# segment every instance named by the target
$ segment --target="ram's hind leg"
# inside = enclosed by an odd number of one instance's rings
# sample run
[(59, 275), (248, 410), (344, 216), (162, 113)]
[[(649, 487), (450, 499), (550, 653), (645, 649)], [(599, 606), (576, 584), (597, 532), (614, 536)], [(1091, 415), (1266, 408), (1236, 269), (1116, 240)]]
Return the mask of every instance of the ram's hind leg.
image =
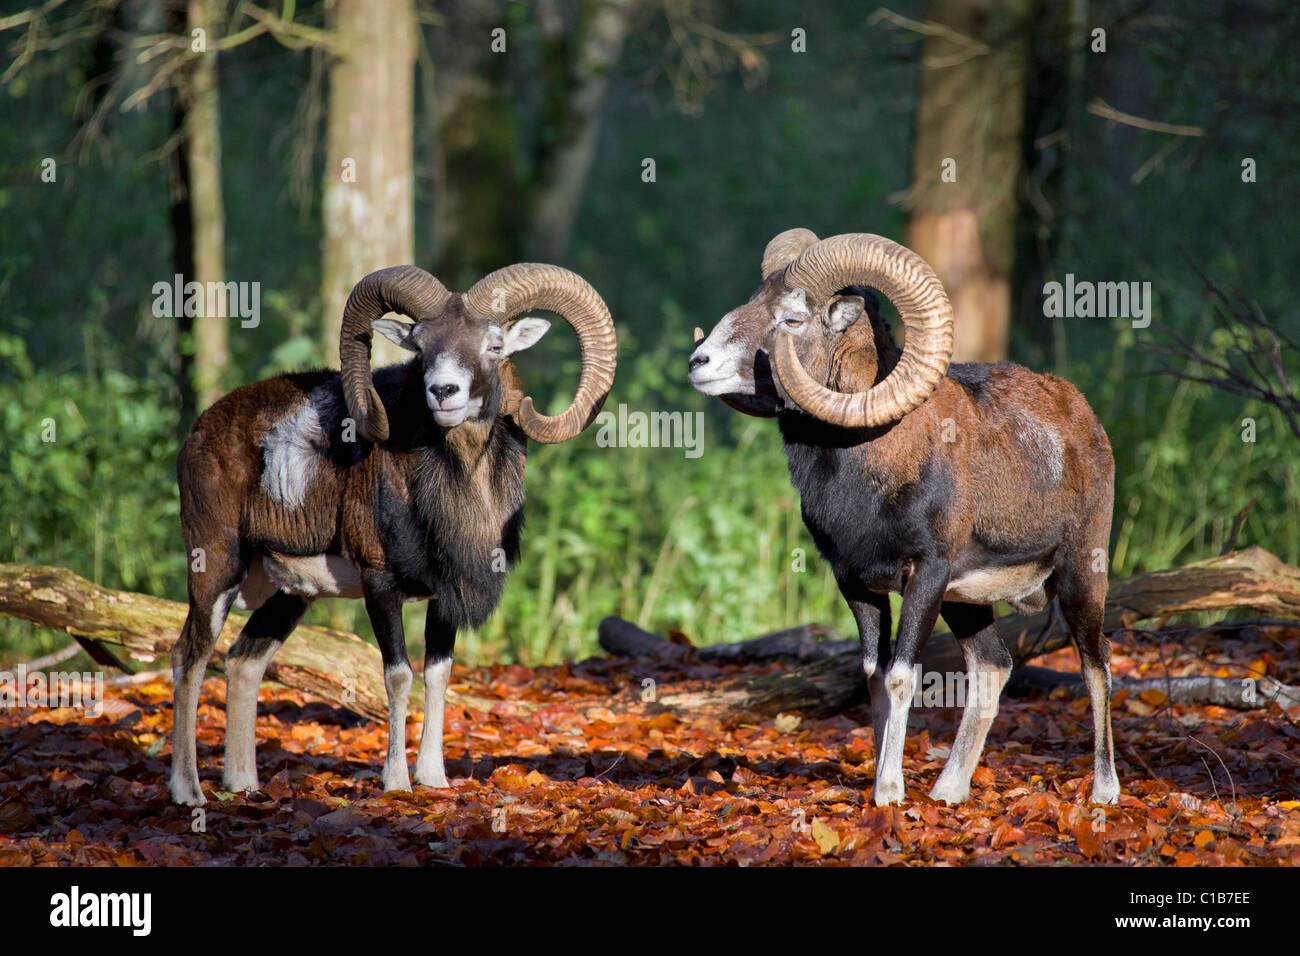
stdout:
[(189, 572), (189, 611), (179, 639), (172, 652), (173, 680), (173, 747), (170, 792), (175, 803), (199, 806), (205, 802), (198, 776), (196, 735), (197, 707), (203, 678), (210, 655), (220, 634), (246, 569), (234, 554), (220, 554), (210, 551), (203, 555), (204, 570)]
[(226, 656), (227, 694), (226, 754), (223, 781), (226, 789), (233, 792), (258, 790), (255, 750), (255, 729), (258, 692), (267, 664), (299, 622), (311, 603), (305, 598), (278, 591), (252, 614)]
[(964, 802), (969, 797), (970, 781), (982, 753), (988, 731), (998, 712), (1000, 694), (1010, 674), (1013, 661), (994, 627), (994, 615), (990, 606), (945, 602), (941, 605), (941, 614), (957, 639), (966, 662), (967, 676), (966, 700), (957, 734), (949, 757), (930, 794), (931, 798), (953, 804)]
[(456, 627), (440, 619), (437, 614), (436, 602), (430, 600), (426, 618), (426, 642), (424, 676), (425, 684), (425, 705), (422, 734), (414, 774), (414, 783), (435, 788), (448, 787), (445, 771), (443, 753), (444, 711), (445, 696), (451, 673)]
[(1107, 580), (1106, 570), (1092, 571), (1091, 555), (1079, 554), (1058, 572), (1056, 583), (1058, 604), (1069, 627), (1081, 660), (1081, 674), (1089, 695), (1094, 733), (1094, 775), (1092, 801), (1103, 805), (1118, 802), (1120, 788), (1114, 762), (1110, 702), (1111, 695), (1110, 642), (1102, 631)]

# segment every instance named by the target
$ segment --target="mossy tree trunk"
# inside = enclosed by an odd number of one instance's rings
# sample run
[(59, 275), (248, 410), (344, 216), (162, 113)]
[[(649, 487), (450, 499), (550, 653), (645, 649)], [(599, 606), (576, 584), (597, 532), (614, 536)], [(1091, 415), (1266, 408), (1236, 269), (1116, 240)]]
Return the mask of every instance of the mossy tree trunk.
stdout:
[[(189, 0), (169, 9), (169, 29), (191, 46), (191, 55), (179, 71), (172, 89), (172, 128), (177, 144), (168, 157), (172, 189), (171, 218), (173, 241), (173, 270), (186, 282), (224, 282), (224, 209), (221, 179), (222, 166), (218, 75), (216, 42), (225, 16), (225, 0)], [(184, 307), (176, 314), (178, 345), (177, 383), (180, 396), (180, 431), (183, 438), (197, 413), (221, 395), (229, 360), (228, 315), (186, 315)], [(195, 40), (194, 30), (204, 30), (202, 41)], [(194, 43), (201, 42), (202, 50), (193, 50)]]
[[(336, 0), (331, 17), (332, 55), (328, 81), (325, 183), (323, 201), (322, 345), (327, 356), (336, 361), (343, 307), (354, 284), (375, 269), (414, 262), (413, 110), (416, 25), (413, 0)], [(372, 351), (376, 365), (406, 360), (409, 355), (376, 335)]]
[[(222, 183), (222, 142), (220, 128), (220, 102), (217, 51), (213, 48), (225, 17), (224, 0), (187, 0), (187, 18), (190, 31), (200, 27), (207, 32), (207, 51), (196, 55), (186, 79), (188, 106), (185, 143), (193, 233), (194, 267), (193, 279), (205, 285), (225, 281), (225, 222)], [(229, 361), (229, 330), (233, 310), (229, 314), (205, 315), (199, 320), (194, 331), (194, 386), (200, 411), (222, 395)]]

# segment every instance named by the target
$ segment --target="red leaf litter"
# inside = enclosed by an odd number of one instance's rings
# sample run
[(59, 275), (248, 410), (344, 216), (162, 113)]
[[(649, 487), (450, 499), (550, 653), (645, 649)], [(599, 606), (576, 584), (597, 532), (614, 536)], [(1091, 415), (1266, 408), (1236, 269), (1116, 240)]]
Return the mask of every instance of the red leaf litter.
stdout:
[[(882, 809), (871, 803), (874, 749), (866, 706), (830, 719), (723, 719), (671, 712), (641, 700), (643, 678), (654, 678), (659, 694), (708, 688), (787, 665), (736, 667), (687, 661), (680, 664), (594, 659), (563, 667), (456, 667), (453, 689), (495, 702), (489, 711), (449, 705), (445, 724), (449, 789), (382, 794), (378, 782), (387, 730), (306, 694), (264, 684), (257, 728), (260, 793), (236, 796), (220, 792), (225, 688), (220, 678), (206, 681), (199, 713), (199, 760), (208, 802), (202, 814), (169, 803), (171, 690), (167, 681), (109, 690), (103, 715), (93, 720), (77, 709), (0, 709), (0, 865), (396, 864), (401, 865), (1119, 864), (1156, 866), (1300, 864), (1300, 708), (1238, 711), (1168, 703), (1160, 693), (1117, 694), (1112, 709), (1123, 796), (1116, 807), (1090, 805), (1092, 731), (1086, 701), (1055, 695), (1003, 700), (967, 804), (952, 808), (928, 799), (960, 717), (953, 708), (914, 708), (905, 755), (906, 802)], [(1115, 676), (1266, 673), (1287, 684), (1300, 685), (1300, 627), (1259, 627), (1232, 634), (1194, 634), (1161, 644), (1135, 637), (1116, 644)], [(1034, 662), (1078, 673), (1073, 652), (1062, 651)], [(413, 760), (420, 722), (413, 719), (407, 736)]]

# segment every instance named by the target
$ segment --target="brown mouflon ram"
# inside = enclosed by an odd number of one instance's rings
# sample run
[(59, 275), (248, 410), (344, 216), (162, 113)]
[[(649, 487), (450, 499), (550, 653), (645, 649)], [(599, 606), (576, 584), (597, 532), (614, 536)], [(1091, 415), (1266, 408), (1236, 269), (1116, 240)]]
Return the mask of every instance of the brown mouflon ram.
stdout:
[[(726, 315), (705, 339), (699, 329), (689, 364), (693, 387), (749, 414), (777, 418), (804, 520), (856, 619), (870, 692), (876, 755), (874, 798), (879, 806), (903, 799), (903, 745), (919, 653), (940, 614), (959, 641), (967, 664), (969, 690), (954, 746), (930, 796), (953, 804), (964, 801), (1013, 662), (993, 627), (993, 603), (1004, 599), (1020, 610), (1040, 609), (1055, 597), (1079, 651), (1095, 727), (1093, 801), (1113, 804), (1119, 796), (1111, 733), (1109, 643), (1102, 630), (1113, 492), (1113, 458), (1106, 434), (1082, 395), (1067, 381), (1008, 363), (951, 365), (953, 314), (941, 282), (921, 257), (889, 240), (869, 234), (844, 234), (821, 240), (803, 228), (773, 238), (763, 255), (762, 284), (748, 302)], [(893, 301), (905, 326), (905, 348), (897, 349), (869, 286)], [(890, 590), (903, 594), (895, 646), (891, 655)]]
[[(258, 687), (268, 662), (318, 596), (362, 598), (382, 653), (389, 710), (388, 746), (382, 779), (385, 790), (410, 790), (405, 744), (406, 702), (412, 680), (403, 631), (402, 603), (427, 598), (424, 725), (413, 779), (421, 785), (446, 787), (442, 750), (443, 706), (457, 629), (480, 626), (499, 603), (506, 572), (518, 556), (523, 515), (526, 438), (550, 444), (573, 438), (592, 422), (612, 385), (616, 361), (615, 332), (609, 312), (595, 289), (574, 273), (551, 265), (519, 264), (492, 273), (463, 295), (450, 293), (431, 274), (410, 265), (367, 275), (352, 291), (341, 323), (340, 370), (284, 375), (236, 389), (198, 416), (178, 457), (182, 533), (191, 561), (188, 616), (173, 655), (175, 679), (172, 798), (183, 805), (204, 803), (197, 770), (195, 731), (197, 701), (205, 666), (230, 608), (238, 601), (253, 612), (227, 656), (227, 722), (224, 785), (230, 791), (256, 790), (255, 723)], [(572, 324), (581, 345), (582, 365), (577, 392), (567, 411), (552, 417), (536, 412), (507, 357), (537, 342), (550, 326), (543, 318), (514, 318), (531, 309), (553, 310)], [(372, 330), (416, 354), (408, 363), (370, 371)], [(407, 315), (414, 324), (382, 318), (388, 311)]]

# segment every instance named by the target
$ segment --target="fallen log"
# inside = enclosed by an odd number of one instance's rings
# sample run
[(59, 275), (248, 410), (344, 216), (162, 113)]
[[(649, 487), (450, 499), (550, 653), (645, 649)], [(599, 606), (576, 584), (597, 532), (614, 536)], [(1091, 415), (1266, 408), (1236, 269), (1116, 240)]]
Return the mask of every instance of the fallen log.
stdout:
[[(814, 624), (766, 635), (754, 641), (692, 651), (613, 617), (601, 623), (601, 641), (610, 651), (636, 649), (635, 657), (663, 653), (668, 661), (693, 653), (708, 659), (744, 662), (782, 657), (800, 663), (788, 671), (730, 683), (708, 691), (662, 692), (657, 704), (675, 709), (727, 714), (799, 711), (812, 715), (836, 714), (866, 699), (866, 688), (853, 642), (822, 640), (834, 632)], [(122, 648), (127, 659), (150, 664), (167, 658), (187, 614), (186, 605), (146, 595), (102, 588), (64, 568), (0, 563), (0, 616), (16, 617), (73, 635), (100, 664), (130, 670), (105, 645)], [(1248, 608), (1276, 618), (1300, 619), (1300, 572), (1262, 549), (1250, 548), (1174, 570), (1140, 575), (1112, 583), (1105, 624), (1113, 632), (1143, 620), (1196, 612)], [(302, 624), (268, 667), (266, 679), (312, 694), (373, 720), (387, 718), (381, 659), (377, 648), (351, 633)], [(1007, 615), (996, 625), (1018, 664), (1064, 645), (1069, 638), (1059, 617), (1045, 612), (1033, 616)], [(965, 672), (961, 654), (950, 634), (936, 634), (927, 645), (923, 668), (948, 672)], [(217, 645), (210, 667), (223, 673), (225, 652), (246, 620), (244, 615), (232, 613)], [(487, 711), (498, 702), (449, 689), (449, 703)], [(418, 675), (409, 705), (413, 714), (420, 711), (423, 698)], [(1291, 689), (1261, 687), (1260, 700)], [(600, 701), (603, 706), (624, 706), (618, 701)]]
[[(1300, 706), (1300, 690), (1269, 677), (1223, 677), (1199, 675), (1189, 676), (1146, 678), (1118, 678), (1113, 680), (1113, 692), (1126, 690), (1131, 694), (1140, 695), (1148, 691), (1157, 691), (1169, 701), (1177, 703), (1206, 704), (1241, 710), (1261, 709), (1274, 701), (1283, 708)], [(1080, 675), (1063, 672), (1048, 668), (1025, 665), (1015, 670), (1006, 692), (1014, 696), (1030, 691), (1051, 691), (1062, 687), (1071, 698), (1083, 698), (1088, 693)]]
[[(1247, 609), (1275, 618), (1300, 619), (1300, 571), (1259, 547), (1251, 547), (1170, 570), (1144, 573), (1111, 582), (1103, 625), (1112, 635), (1145, 620), (1164, 620), (1178, 615)], [(857, 651), (851, 649), (795, 667), (786, 672), (733, 682), (713, 691), (663, 695), (659, 701), (666, 706), (721, 714), (801, 712), (820, 717), (839, 713), (868, 699)], [(1008, 614), (994, 623), (1017, 666), (1069, 643), (1068, 628), (1053, 604), (1035, 615)], [(964, 673), (966, 667), (956, 640), (948, 633), (935, 633), (927, 643), (920, 663), (927, 672)], [(602, 646), (614, 653), (635, 647), (655, 654), (657, 636), (641, 632), (634, 644), (618, 640), (627, 628), (607, 622), (602, 623)], [(1210, 685), (1180, 684), (1175, 692), (1187, 694), (1189, 702), (1208, 702)], [(1262, 688), (1256, 706), (1262, 706), (1270, 694)], [(1291, 689), (1278, 684), (1279, 691), (1285, 700)], [(747, 652), (738, 650), (737, 655), (743, 660)]]
[(688, 645), (671, 641), (616, 616), (611, 616), (602, 620), (598, 628), (598, 644), (606, 651), (617, 656), (636, 657), (651, 657), (665, 661), (683, 660), (693, 652), (697, 660), (720, 663), (749, 663), (780, 659), (808, 663), (858, 648), (858, 641), (839, 639), (836, 629), (815, 624), (808, 624), (767, 634), (743, 641), (693, 648)]
[[(62, 567), (0, 564), (0, 615), (24, 619), (47, 628), (64, 631), (78, 639), (98, 663), (130, 669), (110, 654), (105, 662), (103, 643), (121, 647), (129, 659), (149, 665), (169, 655), (188, 612), (187, 605), (143, 594), (118, 591), (99, 586)], [(266, 679), (312, 694), (367, 718), (386, 720), (387, 700), (382, 678), (382, 661), (377, 647), (348, 632), (301, 624), (267, 667)], [(209, 667), (224, 674), (225, 653), (245, 623), (246, 615), (232, 612), (219, 639)], [(448, 689), (448, 702), (486, 711), (496, 702)], [(423, 700), (422, 682), (417, 668), (409, 704), (411, 713), (420, 713)]]

